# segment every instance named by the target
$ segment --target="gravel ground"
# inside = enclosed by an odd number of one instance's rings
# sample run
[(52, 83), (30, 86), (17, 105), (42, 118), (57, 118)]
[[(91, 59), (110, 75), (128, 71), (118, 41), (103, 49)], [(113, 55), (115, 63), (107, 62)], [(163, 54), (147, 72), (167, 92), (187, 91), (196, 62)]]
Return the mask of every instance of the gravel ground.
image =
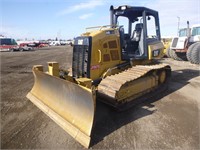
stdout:
[[(156, 97), (150, 99), (145, 102), (133, 107), (129, 110), (122, 112), (117, 112), (108, 106), (97, 101), (96, 123), (93, 132), (92, 149), (182, 149), (200, 149), (200, 116), (200, 86), (199, 65), (194, 65), (187, 62), (181, 62), (166, 58), (161, 61), (171, 65), (172, 69), (172, 78), (170, 84), (169, 89), (161, 93), (157, 93)], [(59, 149), (80, 149), (84, 148), (55, 123), (35, 106), (26, 98), (26, 94), (31, 90), (34, 81), (31, 69), (34, 64), (41, 64), (47, 66), (45, 62), (52, 61), (60, 62), (60, 66), (66, 69), (71, 66), (72, 47), (68, 46), (45, 48), (29, 52), (0, 52), (1, 64), (1, 139), (1, 148), (4, 149)]]

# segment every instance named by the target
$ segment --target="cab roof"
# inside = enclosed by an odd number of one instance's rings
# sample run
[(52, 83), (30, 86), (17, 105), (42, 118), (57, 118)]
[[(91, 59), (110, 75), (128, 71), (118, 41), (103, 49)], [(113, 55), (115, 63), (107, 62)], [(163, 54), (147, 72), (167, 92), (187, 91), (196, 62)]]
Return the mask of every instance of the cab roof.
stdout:
[(142, 16), (144, 11), (146, 11), (146, 16), (152, 15), (153, 16), (157, 16), (158, 14), (158, 12), (154, 10), (144, 7), (137, 6), (133, 6), (123, 5), (124, 6), (120, 6), (115, 8), (112, 6), (111, 5), (111, 9), (113, 9), (115, 15), (118, 16), (123, 16), (128, 18), (132, 20), (138, 17), (141, 17)]

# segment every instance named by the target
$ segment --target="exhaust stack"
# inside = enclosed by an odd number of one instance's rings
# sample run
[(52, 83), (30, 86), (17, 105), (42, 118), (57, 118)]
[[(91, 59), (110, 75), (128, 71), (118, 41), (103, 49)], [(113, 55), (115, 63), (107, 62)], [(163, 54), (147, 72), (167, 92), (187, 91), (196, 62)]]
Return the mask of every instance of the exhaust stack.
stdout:
[(110, 7), (110, 23), (111, 27), (113, 27), (115, 23), (114, 22), (114, 8), (112, 4)]
[(190, 32), (189, 21), (187, 21), (187, 37), (190, 37)]

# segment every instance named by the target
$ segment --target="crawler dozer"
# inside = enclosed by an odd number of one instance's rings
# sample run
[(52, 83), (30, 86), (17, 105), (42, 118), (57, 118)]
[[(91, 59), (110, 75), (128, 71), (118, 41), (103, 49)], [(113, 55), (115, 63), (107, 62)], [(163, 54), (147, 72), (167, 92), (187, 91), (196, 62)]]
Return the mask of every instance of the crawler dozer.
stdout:
[[(96, 103), (96, 99), (100, 100), (112, 106), (117, 109), (124, 108), (146, 94), (154, 91), (167, 84), (167, 81), (170, 76), (171, 70), (169, 65), (158, 63), (157, 59), (163, 57), (163, 51), (164, 47), (161, 41), (160, 32), (159, 19), (158, 12), (144, 7), (134, 7), (124, 5), (126, 6), (110, 7), (110, 25), (87, 28), (85, 33), (75, 39), (73, 49), (72, 67), (70, 71), (65, 71), (59, 68), (59, 64), (56, 62), (48, 62), (48, 72), (44, 72), (43, 66), (37, 65), (33, 67), (33, 72), (35, 80), (32, 90), (28, 93), (27, 97), (37, 106), (74, 138), (85, 147), (89, 148), (91, 139), (91, 133), (94, 123)], [(120, 25), (127, 21), (124, 27)]]

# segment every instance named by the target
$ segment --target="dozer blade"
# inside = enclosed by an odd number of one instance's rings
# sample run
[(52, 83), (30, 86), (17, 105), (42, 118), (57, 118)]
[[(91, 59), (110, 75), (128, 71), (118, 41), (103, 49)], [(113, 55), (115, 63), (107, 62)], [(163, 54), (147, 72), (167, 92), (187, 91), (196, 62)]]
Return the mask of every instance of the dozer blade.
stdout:
[(75, 139), (85, 147), (88, 148), (90, 143), (90, 137), (93, 124), (95, 109), (96, 102), (95, 95), (92, 91), (73, 83), (48, 74), (41, 71), (37, 70), (37, 68), (33, 68), (33, 72), (35, 80), (34, 86), (33, 86), (32, 90), (28, 93), (27, 98), (29, 99), (38, 107), (59, 125), (68, 133)]

